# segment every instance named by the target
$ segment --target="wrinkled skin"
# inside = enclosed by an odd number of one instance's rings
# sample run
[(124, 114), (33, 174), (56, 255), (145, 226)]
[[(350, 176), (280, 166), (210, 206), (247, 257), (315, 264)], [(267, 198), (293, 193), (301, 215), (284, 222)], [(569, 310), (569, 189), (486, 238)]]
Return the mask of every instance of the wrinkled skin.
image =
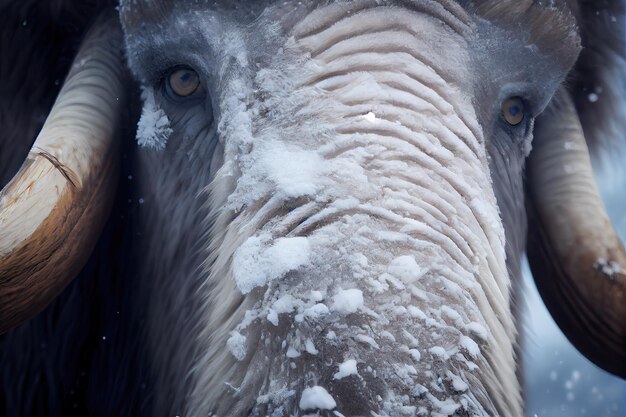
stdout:
[[(127, 179), (114, 212), (125, 218), (112, 220), (95, 257), (84, 274), (96, 278), (77, 280), (43, 316), (61, 315), (51, 326), (39, 317), (30, 326), (47, 335), (62, 327), (63, 334), (49, 337), (55, 354), (28, 353), (24, 362), (56, 360), (31, 396), (43, 396), (57, 380), (62, 394), (49, 396), (47, 414), (70, 414), (76, 391), (83, 414), (244, 416), (333, 415), (332, 409), (344, 415), (523, 415), (517, 364), (516, 295), (526, 234), (523, 167), (531, 147), (534, 119), (543, 111), (579, 56), (579, 40), (571, 11), (531, 6), (528, 12), (497, 9), (498, 2), (382, 1), (357, 0), (348, 2), (247, 2), (199, 4), (188, 2), (121, 2), (120, 13), (130, 70), (143, 91), (144, 106), (138, 133), (141, 148), (127, 152), (123, 177)], [(188, 98), (177, 97), (166, 85), (170, 72), (185, 65), (199, 75), (201, 87)], [(18, 357), (17, 350), (40, 340), (23, 327), (6, 336), (2, 358)], [(526, 107), (522, 123), (512, 126), (503, 118), (502, 105), (510, 97), (521, 97)], [(21, 388), (5, 388), (7, 408), (37, 414)], [(304, 389), (323, 386), (335, 403), (318, 410), (303, 400)], [(335, 377), (339, 364), (355, 359), (359, 375)], [(98, 300), (88, 307), (82, 293), (115, 294), (115, 304)], [(18, 362), (4, 373), (5, 385), (27, 365)], [(169, 125), (155, 129), (153, 115), (166, 117)], [(120, 254), (107, 252), (120, 241), (126, 243)], [(102, 324), (88, 324), (95, 312)], [(81, 340), (71, 347), (65, 346), (70, 338)]]

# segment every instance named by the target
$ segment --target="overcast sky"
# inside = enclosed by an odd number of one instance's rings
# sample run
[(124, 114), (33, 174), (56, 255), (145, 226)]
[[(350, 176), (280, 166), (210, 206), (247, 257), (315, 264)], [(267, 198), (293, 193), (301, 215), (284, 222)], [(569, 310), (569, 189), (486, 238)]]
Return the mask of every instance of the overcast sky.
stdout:
[[(626, 382), (601, 370), (587, 360), (571, 346), (549, 315), (538, 294), (529, 272), (526, 267), (525, 280), (525, 296), (526, 306), (524, 334), (526, 341), (524, 360), (526, 375), (526, 417), (626, 417)], [(626, 151), (601, 174), (602, 192), (610, 215), (617, 226), (623, 242), (626, 242), (626, 171), (624, 167), (626, 159)]]

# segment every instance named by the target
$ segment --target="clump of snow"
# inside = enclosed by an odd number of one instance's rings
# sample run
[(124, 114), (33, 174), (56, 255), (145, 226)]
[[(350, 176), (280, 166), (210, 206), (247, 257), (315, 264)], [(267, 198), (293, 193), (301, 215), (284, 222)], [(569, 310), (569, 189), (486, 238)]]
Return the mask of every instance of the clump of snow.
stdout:
[(465, 382), (458, 376), (454, 374), (450, 371), (448, 370), (446, 373), (447, 378), (451, 381), (453, 388), (458, 392), (464, 392), (468, 390), (469, 388), (468, 384)]
[(410, 349), (409, 352), (414, 361), (419, 362), (421, 358), (421, 354), (420, 354), (419, 350), (415, 349)]
[(371, 112), (369, 112), (363, 116), (364, 119), (371, 123), (375, 123), (377, 122), (377, 118), (375, 114), (376, 113), (374, 113), (370, 111)]
[(311, 339), (307, 339), (305, 343), (305, 348), (306, 352), (312, 355), (317, 355), (319, 352), (316, 348), (312, 340)]
[(614, 261), (610, 261), (604, 258), (599, 258), (594, 264), (594, 268), (600, 271), (607, 276), (612, 277), (616, 274), (621, 274), (624, 270), (618, 263)]
[(425, 272), (420, 268), (415, 259), (414, 256), (404, 255), (396, 258), (391, 262), (387, 270), (388, 273), (408, 284), (413, 283), (421, 278)]
[(459, 313), (455, 310), (445, 305), (440, 308), (440, 310), (443, 315), (456, 322), (460, 322), (462, 319)]
[(309, 241), (305, 237), (282, 238), (276, 240), (273, 245), (269, 247), (262, 237), (253, 236), (246, 240), (235, 253), (233, 264), (233, 274), (238, 288), (243, 294), (247, 294), (255, 288), (263, 286), (269, 281), (283, 276), (288, 272), (296, 269), (308, 263), (310, 254)]
[(363, 294), (361, 290), (355, 289), (350, 289), (344, 290), (340, 289), (333, 297), (333, 301), (332, 310), (345, 314), (349, 314), (357, 312), (358, 309), (362, 307), (364, 303)]
[(336, 407), (336, 403), (332, 396), (327, 391), (327, 390), (320, 386), (309, 387), (303, 390), (299, 404), (300, 410), (313, 410), (317, 409), (324, 410), (331, 410)]
[(466, 329), (484, 341), (487, 341), (488, 337), (488, 332), (486, 328), (482, 325), (476, 322), (472, 322), (466, 325)]
[(318, 303), (308, 308), (304, 311), (304, 316), (315, 320), (329, 313), (329, 309), (328, 308), (325, 304), (321, 303)]
[(274, 326), (278, 326), (279, 320), (279, 318), (277, 312), (272, 309), (270, 309), (270, 310), (266, 317), (268, 321), (270, 321)]
[[(441, 415), (446, 416), (451, 416), (462, 406), (451, 398), (441, 401), (431, 394), (427, 394), (427, 395), (431, 402), (438, 410)], [(433, 413), (434, 416), (438, 414)]]
[(301, 354), (298, 350), (293, 347), (290, 346), (286, 354), (287, 357), (290, 358), (296, 358), (301, 356)]
[(239, 361), (243, 360), (245, 358), (247, 349), (246, 344), (246, 337), (242, 335), (236, 331), (232, 331), (230, 337), (227, 342), (227, 346), (232, 355)]
[(165, 113), (156, 103), (153, 91), (149, 88), (143, 88), (141, 97), (144, 103), (141, 116), (138, 123), (136, 138), (140, 146), (151, 148), (158, 150), (164, 149), (168, 139), (173, 131), (170, 126), (170, 121)]
[(368, 345), (372, 347), (372, 348), (379, 349), (380, 347), (376, 341), (371, 337), (366, 335), (360, 334), (355, 337), (356, 340), (360, 342)]
[(263, 154), (263, 164), (267, 173), (268, 179), (276, 185), (276, 192), (287, 198), (294, 198), (303, 196), (314, 195), (318, 190), (319, 186), (317, 183), (325, 163), (316, 152), (306, 151), (294, 151), (285, 149), (284, 147), (277, 146), (271, 148)]
[(334, 379), (338, 380), (347, 377), (351, 375), (358, 375), (357, 367), (357, 363), (355, 359), (349, 359), (342, 363), (337, 367), (339, 368), (338, 372), (334, 374)]
[(435, 346), (433, 347), (428, 349), (429, 353), (433, 354), (432, 355), (437, 357), (442, 360), (446, 360), (450, 357), (446, 351), (443, 347), (439, 346)]
[(285, 294), (273, 303), (273, 309), (277, 314), (291, 313), (296, 307), (299, 301), (290, 294)]
[(321, 291), (318, 291), (314, 290), (310, 292), (310, 296), (309, 297), (312, 301), (319, 302), (323, 300), (324, 298), (324, 297)]
[(476, 342), (469, 337), (464, 335), (460, 337), (460, 345), (467, 350), (469, 354), (473, 357), (477, 357), (480, 353), (480, 349)]
[(422, 311), (418, 308), (414, 306), (411, 305), (407, 307), (407, 310), (412, 317), (417, 318), (421, 320), (425, 320), (428, 318), (427, 317), (423, 311)]

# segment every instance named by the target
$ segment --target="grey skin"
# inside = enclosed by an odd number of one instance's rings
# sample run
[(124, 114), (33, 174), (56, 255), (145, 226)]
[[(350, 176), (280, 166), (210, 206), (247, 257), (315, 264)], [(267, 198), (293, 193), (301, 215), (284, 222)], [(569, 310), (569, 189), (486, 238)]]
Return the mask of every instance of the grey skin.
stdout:
[[(266, 179), (259, 179), (257, 199), (233, 209), (227, 197), (247, 191), (236, 181), (251, 172), (244, 161), (230, 176), (223, 173), (235, 157), (262, 155), (257, 145), (237, 149), (239, 120), (233, 118), (233, 93), (240, 93), (248, 109), (257, 109), (249, 129), (260, 137), (269, 130), (283, 143), (298, 138), (297, 146), (314, 147), (323, 135), (315, 127), (334, 123), (325, 112), (306, 107), (315, 100), (321, 108), (333, 104), (332, 94), (318, 90), (304, 97), (288, 81), (306, 71), (310, 51), (296, 48), (283, 57), (277, 58), (302, 21), (315, 9), (334, 2), (213, 2), (121, 1), (120, 12), (129, 67), (136, 81), (153, 95), (171, 123), (165, 150), (128, 147), (123, 173), (123, 184), (113, 218), (85, 272), (40, 316), (4, 336), (0, 343), (2, 378), (0, 411), (20, 415), (67, 415), (77, 408), (82, 415), (213, 415), (218, 416), (305, 415), (298, 405), (304, 388), (316, 385), (327, 387), (342, 415), (401, 415), (400, 403), (444, 415), (522, 415), (522, 403), (514, 351), (520, 346), (515, 329), (521, 256), (525, 248), (524, 165), (531, 148), (533, 124), (572, 69), (581, 51), (576, 21), (590, 6), (585, 3), (561, 3), (549, 13), (540, 6), (501, 5), (508, 2), (389, 1), (345, 1), (345, 7), (395, 8), (420, 15), (423, 22), (439, 22), (440, 26), (416, 42), (431, 47), (424, 56), (447, 84), (440, 92), (454, 105), (464, 104), (470, 131), (476, 138), (483, 156), (467, 162), (477, 189), (493, 181), (484, 201), (494, 197), (500, 217), (492, 223), (476, 220), (488, 236), (478, 237), (460, 231), (458, 241), (486, 243), (493, 251), (494, 268), (481, 263), (486, 292), (502, 293), (502, 299), (481, 304), (473, 292), (466, 303), (411, 300), (440, 324), (443, 340), (469, 334), (480, 344), (481, 354), (476, 358), (467, 350), (444, 362), (427, 350), (435, 342), (419, 319), (381, 324), (366, 315), (332, 315), (318, 323), (296, 324), (293, 315), (281, 315), (279, 327), (261, 319), (241, 331), (249, 340), (244, 357), (235, 358), (226, 343), (248, 309), (267, 307), (284, 290), (277, 284), (284, 283), (294, 292), (316, 289), (311, 283), (325, 283), (329, 307), (336, 288), (356, 285), (342, 270), (343, 259), (330, 252), (322, 254), (330, 268), (321, 271), (308, 265), (245, 295), (236, 287), (231, 264), (246, 239), (269, 229), (271, 221), (252, 221), (273, 190)], [(399, 341), (403, 327), (419, 337), (421, 356), (410, 382), (430, 392), (409, 389), (385, 366), (403, 361), (400, 342), (380, 336), (385, 329)], [(175, 97), (164, 88), (168, 73), (182, 64), (193, 68), (201, 79), (201, 90), (188, 99)], [(320, 354), (301, 353), (292, 372), (280, 341), (292, 340), (294, 329), (310, 337)], [(314, 195), (283, 199), (266, 217), (279, 220), (310, 202), (329, 208), (333, 200), (317, 201)], [(436, 314), (446, 304), (454, 305), (464, 321), (484, 320), (491, 336), (483, 340), (453, 320)], [(528, 104), (523, 124), (510, 127), (502, 117), (502, 102), (518, 95)], [(334, 379), (338, 364), (350, 357), (359, 357), (359, 378)], [(372, 268), (383, 268), (399, 252), (373, 242)], [(354, 330), (369, 327), (381, 350), (353, 342)], [(432, 275), (420, 288), (445, 297), (450, 295)], [(257, 84), (263, 69), (284, 76), (283, 83)], [(376, 312), (384, 308), (380, 299), (364, 289), (365, 305)], [(603, 76), (589, 72), (587, 59), (572, 70), (602, 80)], [(586, 95), (582, 84), (573, 80), (570, 87), (575, 98)], [(463, 198), (452, 201), (452, 209), (480, 216), (460, 203)], [(470, 389), (459, 389), (447, 372), (457, 373)], [(450, 411), (436, 402), (449, 399), (462, 405)], [(472, 358), (480, 365), (476, 374), (463, 369)], [(293, 388), (293, 395), (277, 396), (276, 386)], [(340, 343), (328, 343), (327, 329), (334, 329)], [(364, 220), (367, 226), (393, 229), (393, 225)], [(314, 236), (322, 227), (314, 225), (303, 235)], [(461, 151), (448, 148), (462, 165)], [(18, 163), (1, 173), (8, 179)], [(379, 377), (366, 369), (369, 364), (380, 371)], [(387, 395), (391, 391), (401, 398), (394, 403)], [(389, 294), (400, 297), (403, 291), (391, 288)], [(583, 101), (579, 107), (583, 120), (587, 114)], [(498, 241), (498, 230), (504, 229), (504, 242)], [(313, 213), (304, 214), (298, 221), (305, 222)], [(18, 376), (29, 382), (13, 384)], [(318, 410), (321, 415), (335, 415), (330, 411)], [(337, 217), (322, 226), (341, 222)], [(415, 120), (427, 120), (418, 111)], [(586, 28), (579, 35), (589, 40)], [(598, 126), (585, 124), (589, 132)]]

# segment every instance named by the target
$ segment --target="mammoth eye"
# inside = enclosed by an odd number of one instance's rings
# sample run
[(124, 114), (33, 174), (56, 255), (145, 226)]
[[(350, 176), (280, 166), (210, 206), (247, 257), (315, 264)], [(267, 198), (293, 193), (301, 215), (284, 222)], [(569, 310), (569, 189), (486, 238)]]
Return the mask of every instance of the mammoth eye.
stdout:
[(523, 121), (525, 112), (524, 101), (519, 97), (512, 97), (504, 101), (502, 107), (502, 112), (503, 116), (507, 123), (513, 126), (519, 125)]
[(172, 71), (168, 76), (166, 81), (167, 85), (167, 90), (177, 97), (187, 97), (193, 94), (198, 88), (200, 84), (199, 76), (193, 69), (187, 68), (179, 68)]

